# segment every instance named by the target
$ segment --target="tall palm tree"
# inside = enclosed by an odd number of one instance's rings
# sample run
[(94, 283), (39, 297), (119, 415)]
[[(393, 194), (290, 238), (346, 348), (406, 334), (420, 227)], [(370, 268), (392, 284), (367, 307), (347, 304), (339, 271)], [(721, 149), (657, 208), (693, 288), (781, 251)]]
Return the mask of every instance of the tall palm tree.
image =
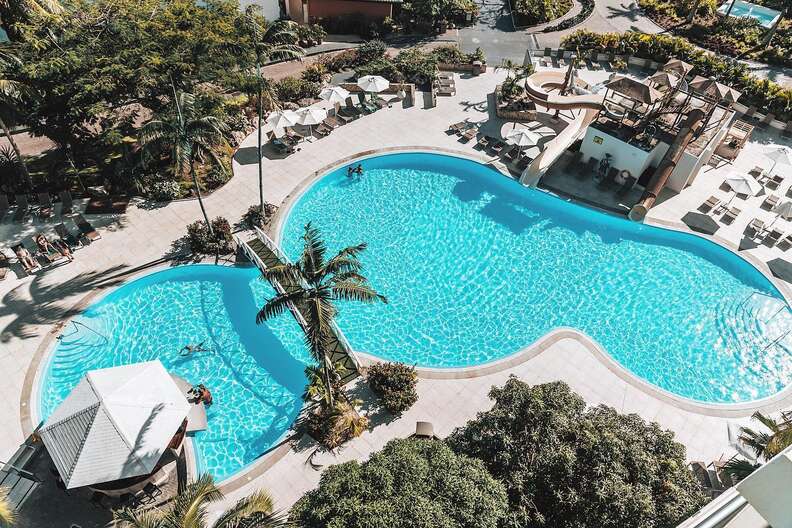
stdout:
[(752, 415), (752, 419), (758, 422), (765, 427), (766, 431), (758, 431), (748, 427), (741, 428), (741, 433), (739, 438), (742, 443), (756, 453), (757, 457), (769, 460), (788, 447), (792, 444), (792, 411), (781, 412), (781, 420), (777, 421), (766, 415), (758, 411)]
[[(283, 313), (293, 303), (303, 315), (307, 324), (306, 333), (306, 343), (314, 359), (320, 364), (323, 371), (325, 387), (333, 387), (333, 367), (329, 352), (329, 343), (333, 336), (332, 324), (337, 313), (336, 302), (341, 300), (368, 303), (382, 302), (387, 303), (387, 299), (372, 288), (361, 272), (363, 267), (357, 256), (368, 247), (364, 243), (344, 248), (331, 258), (326, 259), (327, 248), (321, 237), (319, 230), (309, 223), (305, 226), (303, 251), (297, 262), (273, 266), (266, 272), (267, 278), (273, 278), (285, 286), (286, 292), (269, 299), (256, 316), (257, 323), (261, 323)], [(332, 391), (330, 391), (328, 404), (332, 405)]]
[(274, 528), (287, 527), (288, 523), (284, 517), (273, 511), (273, 501), (265, 491), (259, 491), (240, 500), (229, 509), (222, 513), (218, 519), (210, 525), (207, 522), (207, 505), (222, 499), (223, 495), (215, 485), (211, 475), (203, 475), (197, 480), (187, 485), (186, 489), (178, 495), (168, 507), (142, 510), (138, 511), (125, 509), (114, 512), (113, 524), (118, 527), (127, 528)]
[(298, 40), (295, 23), (290, 21), (277, 21), (264, 28), (258, 15), (260, 7), (256, 5), (249, 5), (241, 17), (241, 24), (243, 29), (249, 36), (251, 43), (250, 47), (255, 61), (258, 110), (257, 143), (259, 194), (260, 208), (264, 211), (262, 148), (262, 122), (265, 106), (268, 112), (278, 108), (277, 100), (265, 82), (262, 71), (262, 65), (272, 60), (282, 60), (299, 58), (304, 54), (304, 50), (294, 43)]
[(8, 490), (5, 488), (0, 488), (0, 527), (11, 527), (15, 519), (14, 511), (8, 499)]
[(196, 159), (207, 159), (223, 171), (225, 167), (213, 149), (223, 138), (223, 133), (228, 129), (224, 122), (213, 116), (201, 116), (195, 103), (195, 95), (185, 92), (177, 93), (174, 87), (174, 112), (148, 122), (140, 130), (138, 139), (144, 150), (159, 152), (163, 149), (170, 151), (170, 157), (176, 177), (183, 177), (188, 170), (191, 176), (200, 207), (210, 234), (214, 233), (203, 202), (195, 168)]
[[(2, 73), (0, 73), (0, 106), (9, 108), (13, 108), (18, 102), (22, 95), (32, 92), (28, 86), (18, 81), (10, 79), (6, 73), (8, 67), (14, 64), (22, 64), (12, 47), (4, 46), (0, 49), (0, 68), (2, 68)], [(18, 163), (22, 170), (24, 180), (32, 191), (32, 180), (19, 148), (6, 122), (0, 116), (0, 125), (14, 152), (15, 152)]]

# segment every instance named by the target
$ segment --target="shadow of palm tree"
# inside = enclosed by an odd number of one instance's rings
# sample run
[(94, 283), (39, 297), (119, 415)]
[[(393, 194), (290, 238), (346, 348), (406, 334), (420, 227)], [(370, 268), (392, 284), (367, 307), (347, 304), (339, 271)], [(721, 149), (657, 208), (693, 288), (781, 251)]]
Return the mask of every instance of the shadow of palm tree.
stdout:
[(37, 328), (42, 325), (64, 324), (66, 320), (72, 317), (82, 310), (75, 306), (71, 297), (98, 289), (106, 288), (120, 283), (127, 274), (134, 271), (123, 265), (117, 265), (106, 270), (83, 273), (65, 283), (44, 284), (45, 273), (37, 275), (30, 284), (28, 292), (23, 291), (26, 283), (22, 283), (5, 294), (0, 303), (0, 318), (10, 317), (11, 319), (0, 332), (0, 342), (7, 342), (13, 337), (28, 339), (37, 337), (40, 332)]

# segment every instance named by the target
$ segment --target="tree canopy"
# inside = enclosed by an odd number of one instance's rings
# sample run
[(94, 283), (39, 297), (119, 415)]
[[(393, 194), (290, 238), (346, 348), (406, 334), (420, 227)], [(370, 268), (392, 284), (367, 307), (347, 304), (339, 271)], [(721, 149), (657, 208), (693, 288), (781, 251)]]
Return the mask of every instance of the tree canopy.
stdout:
[(441, 440), (392, 440), (379, 452), (363, 463), (353, 461), (331, 467), (322, 474), (319, 487), (303, 496), (292, 508), (291, 515), (298, 525), (307, 528), (331, 527), (338, 528), (455, 528), (460, 527), (495, 528), (500, 518), (506, 513), (507, 499), (503, 486), (489, 475), (481, 462), (453, 452)]
[(496, 402), (491, 410), (480, 413), (477, 418), (454, 432), (447, 441), (456, 452), (482, 460), (491, 473), (505, 485), (508, 491), (510, 512), (500, 526), (518, 528), (546, 527), (563, 528), (580, 528), (594, 526), (602, 528), (671, 528), (696, 511), (705, 501), (686, 466), (684, 446), (673, 440), (673, 433), (663, 430), (655, 423), (648, 424), (635, 414), (623, 415), (604, 405), (587, 409), (584, 400), (562, 382), (531, 386), (511, 377), (503, 387), (491, 389), (490, 397)]

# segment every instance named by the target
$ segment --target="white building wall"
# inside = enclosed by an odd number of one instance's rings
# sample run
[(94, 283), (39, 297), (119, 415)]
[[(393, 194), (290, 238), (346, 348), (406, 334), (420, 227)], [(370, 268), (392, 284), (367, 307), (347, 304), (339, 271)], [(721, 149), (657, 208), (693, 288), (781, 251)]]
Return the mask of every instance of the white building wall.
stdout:
[(587, 130), (582, 142), (580, 149), (583, 154), (584, 163), (590, 156), (600, 160), (604, 158), (606, 153), (611, 154), (612, 158), (611, 166), (621, 170), (628, 170), (637, 180), (647, 167), (657, 163), (668, 149), (668, 145), (661, 142), (649, 152), (629, 144), (594, 127), (590, 126)]

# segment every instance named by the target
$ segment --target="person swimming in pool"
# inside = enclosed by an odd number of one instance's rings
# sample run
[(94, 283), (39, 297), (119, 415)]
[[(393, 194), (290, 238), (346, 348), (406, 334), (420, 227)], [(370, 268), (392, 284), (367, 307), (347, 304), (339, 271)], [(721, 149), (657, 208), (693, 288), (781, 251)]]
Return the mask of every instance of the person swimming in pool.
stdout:
[(363, 172), (362, 164), (359, 164), (355, 167), (351, 166), (348, 166), (347, 171), (347, 177), (350, 178), (362, 176)]
[(202, 342), (196, 345), (190, 344), (184, 346), (180, 351), (180, 356), (189, 356), (197, 352), (203, 352), (208, 350), (204, 344), (206, 342)]

